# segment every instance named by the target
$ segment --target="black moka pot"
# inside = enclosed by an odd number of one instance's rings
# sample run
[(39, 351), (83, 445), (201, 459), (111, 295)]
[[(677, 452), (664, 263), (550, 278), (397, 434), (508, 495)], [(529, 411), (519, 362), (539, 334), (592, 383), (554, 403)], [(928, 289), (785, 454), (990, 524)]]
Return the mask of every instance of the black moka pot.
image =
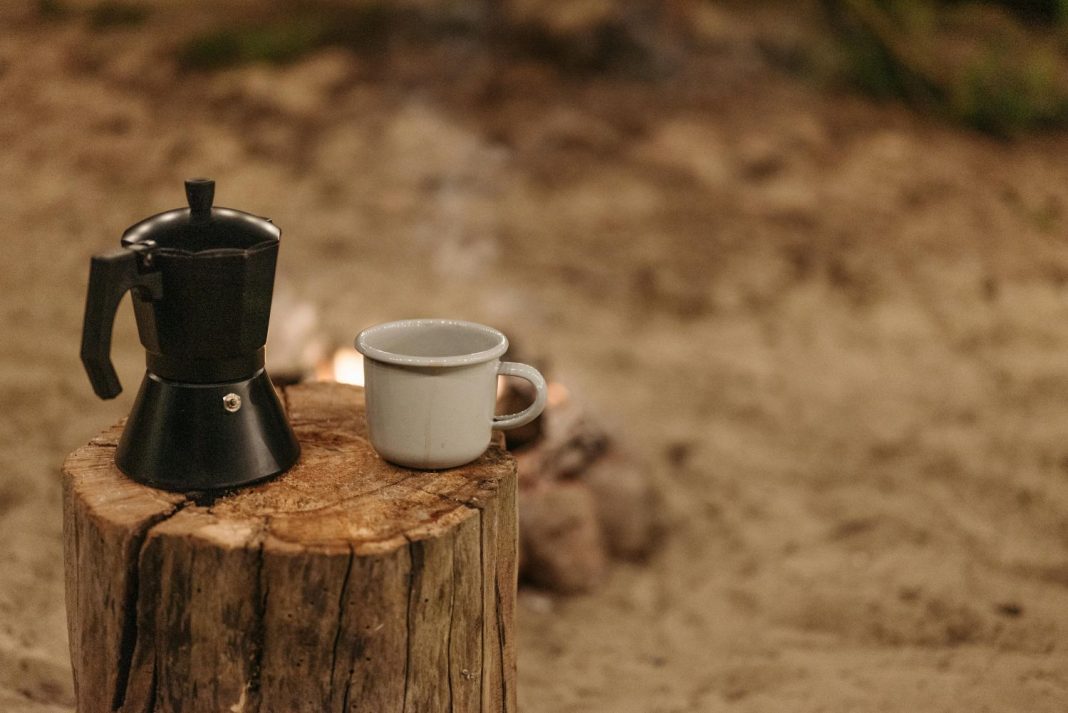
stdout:
[(300, 448), (263, 364), (280, 232), (269, 220), (229, 208), (213, 208), (214, 181), (196, 178), (185, 183), (189, 206), (156, 215), (129, 227), (121, 239), (122, 248), (92, 258), (81, 351), (81, 357), (97, 396), (110, 400), (122, 391), (109, 354), (114, 315), (125, 291), (131, 290), (140, 339), (147, 352), (147, 370), (116, 451), (116, 464), (128, 476), (143, 483), (175, 491), (227, 488), (251, 483), (282, 472), (296, 463)]

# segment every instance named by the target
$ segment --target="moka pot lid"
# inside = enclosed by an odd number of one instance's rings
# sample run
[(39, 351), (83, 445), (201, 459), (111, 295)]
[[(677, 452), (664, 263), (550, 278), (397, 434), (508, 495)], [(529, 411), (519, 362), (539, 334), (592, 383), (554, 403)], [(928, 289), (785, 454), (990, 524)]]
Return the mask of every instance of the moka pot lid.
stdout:
[(213, 206), (215, 185), (214, 180), (199, 178), (184, 181), (189, 207), (176, 209), (157, 214), (132, 225), (124, 232), (121, 242), (123, 246), (149, 248), (160, 254), (193, 257), (217, 257), (229, 255), (244, 255), (274, 246), (280, 239), (280, 230), (269, 219), (234, 209)]

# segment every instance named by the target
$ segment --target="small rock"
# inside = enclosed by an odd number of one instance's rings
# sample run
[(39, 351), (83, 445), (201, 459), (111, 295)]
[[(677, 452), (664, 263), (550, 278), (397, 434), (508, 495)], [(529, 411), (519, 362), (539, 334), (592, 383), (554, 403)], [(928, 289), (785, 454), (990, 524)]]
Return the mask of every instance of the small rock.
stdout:
[(551, 481), (574, 477), (601, 455), (609, 445), (609, 436), (601, 425), (574, 399), (569, 399), (555, 406), (543, 421), (541, 434), (534, 444), (516, 454), (519, 461), (520, 480), (525, 488), (539, 481)]
[(612, 452), (598, 460), (581, 475), (581, 479), (590, 489), (595, 499), (598, 517), (608, 551), (616, 557), (633, 560), (642, 558), (649, 553), (654, 539), (656, 523), (656, 499), (648, 469), (637, 460), (617, 451)]
[(520, 575), (527, 581), (550, 590), (562, 593), (577, 593), (591, 590), (603, 579), (606, 567), (606, 555), (594, 497), (588, 487), (579, 482), (555, 482), (523, 492), (519, 502), (521, 544)]
[(998, 613), (1006, 617), (1017, 618), (1023, 614), (1023, 607), (1019, 604), (1015, 602), (1004, 602), (997, 604), (996, 609)]

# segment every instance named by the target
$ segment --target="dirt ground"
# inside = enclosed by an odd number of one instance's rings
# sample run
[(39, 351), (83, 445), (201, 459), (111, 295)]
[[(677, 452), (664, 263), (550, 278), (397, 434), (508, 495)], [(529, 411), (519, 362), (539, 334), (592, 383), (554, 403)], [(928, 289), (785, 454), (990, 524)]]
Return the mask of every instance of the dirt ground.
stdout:
[(501, 326), (531, 351), (551, 357), (554, 374), (618, 427), (655, 467), (670, 531), (649, 563), (617, 565), (597, 594), (566, 599), (526, 590), (520, 600), (520, 704), (524, 713), (735, 711), (1064, 711), (1068, 705), (1068, 349), (1068, 136), (1053, 135), (1001, 142), (802, 81), (772, 66), (758, 47), (771, 29), (752, 16), (718, 9), (705, 19), (714, 41), (676, 72), (657, 81), (618, 75), (572, 76), (535, 61), (490, 61), (478, 48), (455, 42), (366, 57), (331, 48), (284, 67), (250, 66), (208, 74), (179, 73), (167, 50), (174, 31), (163, 13), (137, 28), (90, 31), (82, 21), (39, 21), (17, 12), (0, 24), (0, 203), (6, 257), (0, 271), (0, 711), (40, 713), (73, 710), (63, 602), (59, 468), (64, 455), (128, 410), (143, 360), (128, 307), (119, 312), (114, 355), (127, 391), (113, 403), (95, 400), (77, 357), (88, 257), (115, 244), (128, 223), (182, 203), (181, 179), (198, 174), (218, 180), (217, 202), (270, 216), (284, 230), (278, 281), (319, 308), (328, 338), (346, 343), (364, 325), (402, 316), (461, 316)]

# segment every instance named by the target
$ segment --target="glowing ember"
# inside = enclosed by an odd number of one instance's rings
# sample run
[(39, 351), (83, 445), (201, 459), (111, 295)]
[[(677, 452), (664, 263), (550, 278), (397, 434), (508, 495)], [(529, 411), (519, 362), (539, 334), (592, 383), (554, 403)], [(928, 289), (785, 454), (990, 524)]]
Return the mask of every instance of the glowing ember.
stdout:
[(316, 371), (316, 378), (321, 381), (331, 381), (362, 386), (364, 385), (364, 369), (363, 356), (353, 348), (343, 347), (336, 350), (331, 360), (320, 365)]
[(564, 403), (569, 399), (570, 393), (568, 388), (559, 382), (549, 382), (547, 385), (547, 407), (557, 407)]

